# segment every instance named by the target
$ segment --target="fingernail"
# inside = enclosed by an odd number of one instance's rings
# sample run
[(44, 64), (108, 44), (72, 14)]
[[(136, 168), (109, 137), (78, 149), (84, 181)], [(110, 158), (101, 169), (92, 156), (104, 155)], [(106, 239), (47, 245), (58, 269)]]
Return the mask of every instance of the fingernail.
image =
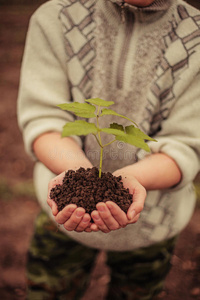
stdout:
[(83, 217), (82, 222), (84, 223), (88, 223), (90, 220), (90, 218), (87, 214)]
[(130, 218), (133, 219), (136, 215), (136, 211), (134, 209), (130, 214)]
[(85, 214), (84, 213), (83, 211), (77, 211), (76, 214), (76, 216), (80, 218), (81, 217)]
[(95, 220), (99, 220), (100, 219), (98, 215), (94, 215), (93, 217)]
[(70, 208), (69, 211), (71, 213), (73, 213), (75, 209), (76, 208)]
[(77, 207), (72, 207), (68, 208), (70, 213), (73, 213), (74, 211)]
[(99, 206), (98, 209), (98, 211), (103, 212), (105, 212), (105, 207), (103, 206)]
[(85, 219), (81, 221), (86, 224), (87, 223), (90, 221), (88, 219)]

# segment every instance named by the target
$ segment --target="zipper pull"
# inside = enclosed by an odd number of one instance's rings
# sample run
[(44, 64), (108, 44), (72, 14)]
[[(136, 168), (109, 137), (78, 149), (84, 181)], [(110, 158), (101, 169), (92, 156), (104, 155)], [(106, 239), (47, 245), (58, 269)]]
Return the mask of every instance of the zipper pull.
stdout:
[(122, 2), (120, 6), (121, 10), (121, 22), (124, 23), (125, 21), (125, 0), (122, 0)]

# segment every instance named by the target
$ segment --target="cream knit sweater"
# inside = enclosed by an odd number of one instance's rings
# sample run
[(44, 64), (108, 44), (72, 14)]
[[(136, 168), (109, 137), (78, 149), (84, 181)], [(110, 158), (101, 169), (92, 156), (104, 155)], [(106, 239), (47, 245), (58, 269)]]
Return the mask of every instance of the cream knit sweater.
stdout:
[[(135, 120), (143, 131), (157, 139), (158, 143), (148, 142), (152, 152), (162, 152), (172, 157), (178, 164), (183, 174), (181, 183), (176, 187), (168, 190), (148, 192), (145, 207), (138, 222), (125, 228), (106, 234), (101, 232), (87, 233), (64, 232), (80, 242), (92, 247), (114, 250), (129, 250), (167, 239), (179, 233), (189, 222), (195, 206), (195, 195), (192, 182), (200, 168), (200, 90), (199, 86), (200, 74), (200, 12), (181, 0), (156, 0), (148, 7), (140, 9), (126, 4), (124, 13), (126, 21), (122, 22), (121, 1), (109, 0), (51, 0), (38, 9), (31, 19), (25, 50), (22, 68), (18, 104), (19, 125), (23, 132), (25, 147), (28, 153), (34, 158), (32, 151), (32, 143), (37, 136), (47, 131), (60, 131), (66, 122), (72, 120), (73, 116), (58, 109), (55, 105), (69, 101), (82, 101), (86, 98), (97, 97), (115, 101), (114, 109)], [(117, 143), (106, 150), (104, 162), (104, 171), (113, 171), (143, 158), (146, 154), (142, 151)], [(39, 162), (36, 162), (34, 176), (37, 195), (42, 208), (52, 215), (46, 202), (48, 182), (54, 175)], [(77, 138), (80, 144), (83, 144), (87, 155), (94, 165), (98, 165), (98, 155), (94, 140), (90, 136), (83, 140)], [(114, 121), (108, 118), (106, 122)]]

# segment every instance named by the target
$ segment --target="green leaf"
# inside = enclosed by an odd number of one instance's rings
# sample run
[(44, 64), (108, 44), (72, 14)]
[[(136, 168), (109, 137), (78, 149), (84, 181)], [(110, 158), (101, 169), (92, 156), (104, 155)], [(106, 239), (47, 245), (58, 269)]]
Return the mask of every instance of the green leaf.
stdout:
[(85, 103), (73, 102), (71, 103), (66, 103), (58, 105), (62, 110), (64, 110), (72, 112), (77, 116), (81, 117), (88, 118), (96, 117), (95, 113), (96, 107), (90, 104)]
[(136, 126), (131, 125), (130, 126), (126, 126), (125, 129), (125, 130), (128, 135), (132, 135), (132, 136), (140, 138), (144, 140), (156, 141), (156, 140), (150, 137), (143, 132), (138, 128), (134, 127)]
[(90, 99), (85, 99), (85, 101), (90, 103), (96, 105), (104, 107), (109, 107), (109, 106), (114, 104), (114, 102), (112, 101), (108, 101), (98, 98), (92, 98)]
[(127, 117), (117, 113), (113, 110), (111, 109), (102, 109), (102, 111), (100, 115), (100, 117), (106, 115), (112, 115), (116, 116), (121, 117), (128, 120), (129, 121), (130, 121), (136, 125), (137, 127), (137, 125), (134, 121)]
[(124, 132), (124, 129), (122, 125), (117, 123), (112, 123), (111, 125), (110, 123), (110, 128), (116, 129), (120, 130)]
[(125, 133), (122, 125), (115, 123), (111, 124), (110, 123), (110, 128), (104, 128), (100, 130), (105, 133), (115, 135), (116, 140), (124, 142), (139, 148), (143, 149), (148, 152), (150, 152), (150, 148), (149, 148), (148, 144), (145, 143), (144, 139), (154, 140), (152, 139), (137, 128), (136, 128), (132, 125), (125, 127), (126, 131)]
[(64, 125), (62, 133), (62, 137), (64, 137), (74, 135), (78, 135), (78, 136), (91, 134), (97, 134), (98, 132), (98, 130), (95, 124), (86, 122), (87, 121), (81, 120), (76, 120), (78, 121), (70, 122)]
[(129, 144), (145, 150), (145, 151), (150, 152), (150, 150), (149, 146), (145, 143), (143, 139), (126, 134), (125, 136), (116, 136), (116, 139), (119, 141), (123, 141), (121, 142), (127, 143)]
[(111, 134), (117, 136), (124, 136), (125, 138), (126, 134), (126, 133), (120, 129), (110, 128), (102, 128), (100, 131), (104, 132), (108, 134)]

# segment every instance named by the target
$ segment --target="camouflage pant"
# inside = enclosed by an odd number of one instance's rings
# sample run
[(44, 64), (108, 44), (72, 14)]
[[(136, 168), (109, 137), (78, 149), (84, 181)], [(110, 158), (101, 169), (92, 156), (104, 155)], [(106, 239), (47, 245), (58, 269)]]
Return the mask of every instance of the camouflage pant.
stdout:
[[(37, 218), (35, 231), (28, 255), (27, 268), (28, 286), (27, 299), (32, 300), (71, 300), (80, 299), (87, 287), (90, 279), (90, 272), (99, 250), (86, 247), (78, 243), (59, 231), (55, 225), (43, 211)], [(174, 238), (150, 247), (132, 251), (124, 252), (107, 252), (107, 264), (110, 268), (111, 272), (111, 279), (108, 294), (106, 300), (141, 300), (154, 299), (154, 295), (158, 294), (162, 290), (163, 286), (164, 280), (170, 268), (170, 261), (175, 244), (176, 238)]]

